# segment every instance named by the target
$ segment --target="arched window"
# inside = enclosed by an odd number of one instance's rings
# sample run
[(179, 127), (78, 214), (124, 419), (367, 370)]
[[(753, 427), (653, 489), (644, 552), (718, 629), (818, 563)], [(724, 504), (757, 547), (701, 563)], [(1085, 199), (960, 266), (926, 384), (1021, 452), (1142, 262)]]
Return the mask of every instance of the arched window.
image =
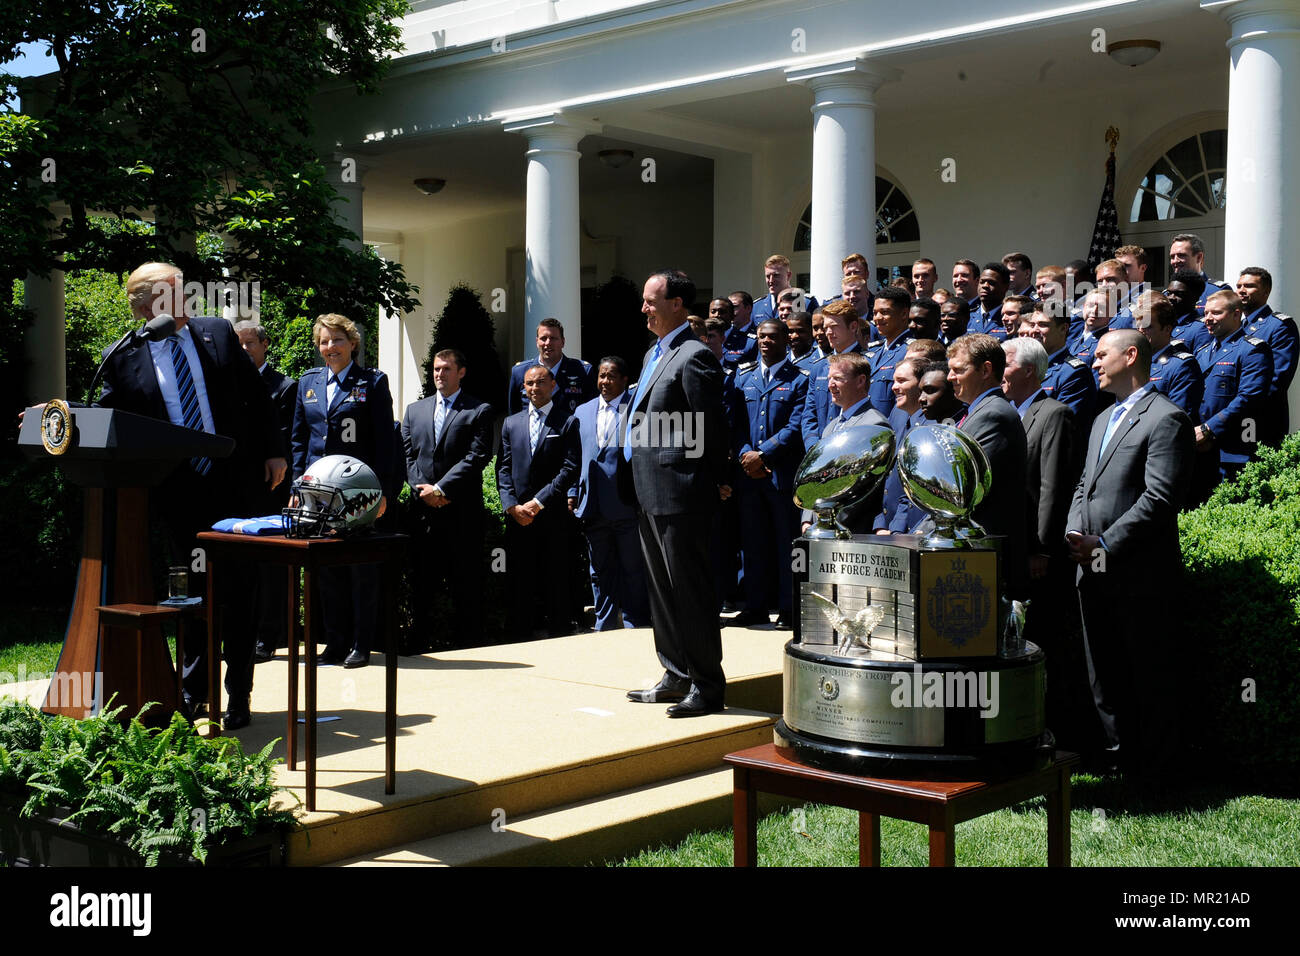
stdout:
[[(911, 202), (901, 188), (883, 177), (876, 176), (876, 238), (878, 251), (881, 245), (919, 242), (919, 224)], [(809, 251), (811, 247), (812, 206), (808, 204), (796, 227), (793, 248), (796, 253)]]
[(1217, 129), (1196, 134), (1181, 141), (1163, 153), (1150, 168), (1140, 182), (1133, 196), (1129, 222), (1151, 222), (1205, 216), (1225, 207), (1226, 129)]

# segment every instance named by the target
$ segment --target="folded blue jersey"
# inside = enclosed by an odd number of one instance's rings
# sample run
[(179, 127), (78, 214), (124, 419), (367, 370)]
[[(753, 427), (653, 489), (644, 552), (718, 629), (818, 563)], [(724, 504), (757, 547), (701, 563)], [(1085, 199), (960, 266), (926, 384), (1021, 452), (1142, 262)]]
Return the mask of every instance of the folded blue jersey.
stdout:
[(226, 532), (250, 535), (261, 535), (284, 534), (287, 529), (286, 519), (280, 514), (240, 519), (236, 518), (224, 519), (217, 522), (211, 527), (213, 531)]

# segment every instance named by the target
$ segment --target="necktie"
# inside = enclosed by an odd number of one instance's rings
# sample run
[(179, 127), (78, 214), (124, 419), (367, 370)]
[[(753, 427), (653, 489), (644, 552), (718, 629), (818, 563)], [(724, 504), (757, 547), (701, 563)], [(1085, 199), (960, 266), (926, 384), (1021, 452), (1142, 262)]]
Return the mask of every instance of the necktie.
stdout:
[(440, 440), (447, 412), (447, 400), (442, 396), (438, 396), (434, 422), (435, 445)]
[(604, 404), (600, 410), (600, 421), (598, 427), (598, 448), (603, 449), (609, 446), (612, 438), (611, 431), (611, 426), (614, 420), (614, 409), (612, 405)]
[(763, 384), (765, 389), (770, 383), (770, 377), (771, 373), (770, 368), (765, 366), (762, 370), (762, 374)]
[(332, 405), (340, 383), (338, 376), (332, 373), (329, 377), (327, 383), (327, 408)]
[(531, 449), (534, 453), (537, 448), (542, 425), (542, 418), (540, 410), (534, 408), (532, 414), (530, 422), (530, 441)]
[[(204, 427), (197, 394), (194, 384), (190, 367), (179, 337), (173, 334), (169, 339), (172, 360), (176, 377), (176, 383), (185, 427), (202, 432)], [(204, 457), (195, 457), (190, 460), (193, 468), (199, 475), (207, 475), (212, 465), (211, 459)]]
[(1127, 407), (1123, 405), (1119, 405), (1113, 410), (1106, 430), (1101, 443), (1099, 453), (1099, 460), (1104, 454), (1105, 450), (1115, 431), (1119, 422), (1127, 411)]
[[(657, 343), (641, 374), (634, 407), (639, 407), (648, 393), (648, 387), (653, 372), (662, 354), (662, 343)], [(631, 443), (633, 430), (629, 421), (623, 448), (623, 456), (625, 460), (630, 461), (632, 456), (632, 447)]]

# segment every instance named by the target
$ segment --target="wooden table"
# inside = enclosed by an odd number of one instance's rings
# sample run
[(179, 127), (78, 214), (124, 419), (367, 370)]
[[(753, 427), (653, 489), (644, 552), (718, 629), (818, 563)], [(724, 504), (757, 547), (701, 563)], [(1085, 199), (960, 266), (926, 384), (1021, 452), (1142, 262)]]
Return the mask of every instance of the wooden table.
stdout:
[[(199, 604), (161, 605), (129, 603), (97, 606), (99, 639), (102, 647), (106, 628), (119, 628), (134, 634), (133, 668), (134, 672), (134, 698), (121, 699), (126, 695), (120, 693), (124, 688), (105, 685), (103, 706), (114, 692), (120, 692), (116, 703), (126, 705), (132, 717), (147, 701), (163, 699), (161, 688), (146, 666), (146, 635), (151, 634), (160, 639), (160, 626), (167, 622), (176, 622), (175, 684), (176, 702), (183, 700), (183, 666), (186, 617), (204, 612), (205, 608)], [(147, 724), (162, 720), (165, 707), (144, 719)]]
[[(217, 532), (202, 532), (196, 538), (206, 552), (208, 599), (209, 662), (218, 661), (215, 652), (216, 619), (215, 592), (216, 568), (223, 560), (286, 565), (288, 581), (288, 667), (287, 762), (289, 770), (297, 770), (298, 637), (305, 634), (305, 735), (306, 810), (315, 811), (317, 728), (316, 646), (320, 637), (321, 615), (313, 583), (316, 571), (327, 566), (383, 563), (383, 606), (386, 615), (385, 652), (385, 794), (395, 793), (396, 690), (397, 686), (397, 585), (402, 569), (401, 561), (409, 536), (401, 534), (364, 534), (340, 538), (289, 538), (282, 535), (256, 536)], [(209, 701), (213, 713), (220, 713), (220, 664), (209, 664)], [(301, 569), (304, 599), (303, 628), (298, 627), (299, 574)]]
[(743, 867), (757, 866), (757, 793), (766, 792), (859, 811), (859, 866), (880, 866), (880, 815), (926, 824), (929, 828), (929, 866), (955, 866), (954, 825), (1044, 794), (1047, 798), (1049, 866), (1070, 866), (1070, 772), (1079, 759), (1077, 754), (1058, 751), (1048, 767), (1018, 775), (963, 782), (883, 779), (851, 775), (812, 767), (784, 757), (772, 743), (725, 755), (734, 772), (734, 866)]

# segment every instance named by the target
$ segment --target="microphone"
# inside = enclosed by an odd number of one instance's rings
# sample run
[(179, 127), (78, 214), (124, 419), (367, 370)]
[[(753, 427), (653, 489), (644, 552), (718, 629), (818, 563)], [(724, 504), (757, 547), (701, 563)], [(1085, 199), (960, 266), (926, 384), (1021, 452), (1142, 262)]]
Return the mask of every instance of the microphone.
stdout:
[(159, 341), (172, 335), (176, 329), (176, 319), (165, 312), (151, 320), (141, 329), (129, 331), (120, 338), (103, 358), (93, 378), (86, 395), (87, 405), (94, 405), (94, 390), (108, 362), (120, 351), (130, 351), (148, 342)]

